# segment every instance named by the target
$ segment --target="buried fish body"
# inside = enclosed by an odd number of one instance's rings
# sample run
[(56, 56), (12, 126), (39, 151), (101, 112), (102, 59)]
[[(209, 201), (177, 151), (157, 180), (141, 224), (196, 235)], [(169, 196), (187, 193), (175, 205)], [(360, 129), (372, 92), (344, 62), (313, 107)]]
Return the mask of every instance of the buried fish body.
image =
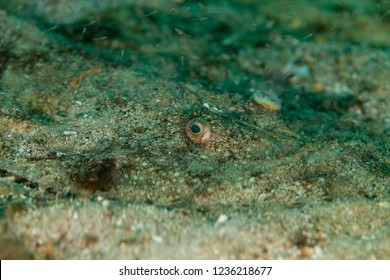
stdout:
[[(365, 153), (356, 153), (362, 148), (358, 141), (341, 144), (334, 142), (316, 142), (294, 131), (294, 127), (277, 114), (260, 110), (257, 103), (249, 99), (227, 94), (219, 94), (185, 83), (180, 84), (168, 81), (147, 78), (124, 67), (108, 64), (99, 59), (91, 59), (78, 50), (70, 49), (33, 26), (16, 18), (1, 14), (2, 26), (22, 26), (23, 28), (1, 30), (4, 35), (0, 49), (3, 59), (1, 70), (1, 152), (0, 167), (4, 176), (15, 182), (29, 182), (43, 192), (70, 193), (77, 195), (87, 195), (97, 192), (111, 198), (170, 206), (196, 205), (207, 206), (215, 204), (246, 205), (256, 203), (268, 203), (297, 204), (315, 200), (331, 199), (337, 196), (366, 194), (367, 183), (381, 180), (360, 162)], [(380, 189), (375, 192), (380, 195), (384, 190)]]

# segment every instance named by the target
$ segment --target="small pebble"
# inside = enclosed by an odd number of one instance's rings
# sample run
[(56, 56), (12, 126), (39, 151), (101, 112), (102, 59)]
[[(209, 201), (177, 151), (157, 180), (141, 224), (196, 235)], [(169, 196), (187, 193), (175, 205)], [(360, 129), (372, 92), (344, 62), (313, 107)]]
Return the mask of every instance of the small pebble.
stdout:
[(157, 243), (160, 244), (164, 243), (163, 242), (163, 238), (164, 237), (160, 236), (154, 235), (156, 236), (152, 236), (152, 240)]
[(280, 110), (281, 106), (281, 102), (279, 96), (271, 89), (272, 90), (263, 91), (257, 90), (252, 96), (252, 100), (263, 109), (264, 109), (271, 112), (277, 112)]
[(63, 134), (65, 136), (77, 135), (77, 132), (73, 131), (64, 131)]
[(228, 216), (224, 214), (221, 214), (218, 218), (215, 224), (215, 226), (218, 226), (226, 222), (227, 222), (228, 218)]
[(76, 212), (74, 212), (72, 216), (73, 220), (77, 220), (79, 218), (79, 214)]

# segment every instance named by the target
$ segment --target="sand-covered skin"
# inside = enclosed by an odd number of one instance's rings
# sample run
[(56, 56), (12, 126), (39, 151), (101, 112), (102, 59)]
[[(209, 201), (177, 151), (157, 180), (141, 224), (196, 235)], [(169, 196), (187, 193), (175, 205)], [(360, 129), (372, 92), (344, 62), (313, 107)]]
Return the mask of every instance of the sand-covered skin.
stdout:
[[(131, 1), (101, 1), (99, 5), (91, 5), (94, 1), (43, 1), (30, 12), (21, 0), (0, 4), (0, 176), (1, 258), (72, 259), (251, 259), (256, 258), (279, 259), (388, 259), (390, 255), (390, 149), (390, 55), (388, 38), (383, 30), (389, 27), (388, 2), (377, 6), (363, 0), (360, 7), (351, 2), (323, 4), (299, 0), (288, 17), (283, 11), (286, 4), (280, 1), (279, 10), (254, 1), (201, 4)], [(358, 21), (364, 29), (351, 28)], [(64, 7), (71, 5), (73, 13)]]

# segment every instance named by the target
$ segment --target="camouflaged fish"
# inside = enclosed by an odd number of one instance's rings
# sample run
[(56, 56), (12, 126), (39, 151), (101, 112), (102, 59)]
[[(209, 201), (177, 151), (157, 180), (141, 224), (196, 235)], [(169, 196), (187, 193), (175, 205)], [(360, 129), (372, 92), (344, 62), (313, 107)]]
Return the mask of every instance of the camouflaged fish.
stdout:
[(119, 66), (96, 59), (76, 48), (69, 47), (46, 32), (2, 12), (1, 17), (2, 34), (1, 55), (1, 154), (0, 167), (3, 180), (26, 185), (44, 192), (60, 193), (66, 191), (86, 193), (104, 192), (108, 197), (165, 205), (252, 204), (267, 201), (290, 204), (312, 199), (325, 199), (334, 194), (361, 194), (367, 183), (381, 180), (362, 164), (358, 153), (359, 143), (355, 141), (341, 145), (336, 143), (319, 143), (299, 134), (277, 114), (261, 109), (256, 101), (226, 94), (218, 94), (187, 83), (177, 83), (146, 77), (123, 66)]
[[(299, 0), (294, 7), (297, 21), (288, 24), (283, 21), (284, 13), (271, 7), (281, 2), (245, 1), (244, 6), (236, 1), (214, 1), (208, 5), (184, 1), (169, 1), (20, 0), (0, 1), (0, 258), (75, 259), (211, 258), (226, 259), (309, 258), (316, 259), (389, 258), (389, 131), (390, 58), (386, 46), (388, 35), (381, 40), (381, 30), (389, 31), (385, 21), (362, 21), (362, 12), (334, 16), (340, 9), (331, 10), (329, 23), (321, 16), (315, 25), (299, 14)], [(349, 43), (360, 38), (356, 23), (372, 23), (376, 32), (369, 44), (385, 44), (383, 50)], [(327, 28), (349, 42), (334, 42), (333, 32), (324, 32)], [(319, 33), (309, 37), (305, 32), (314, 28)], [(358, 1), (376, 9), (370, 1)], [(351, 24), (354, 28), (343, 30), (344, 25)], [(290, 39), (276, 34), (292, 34)]]

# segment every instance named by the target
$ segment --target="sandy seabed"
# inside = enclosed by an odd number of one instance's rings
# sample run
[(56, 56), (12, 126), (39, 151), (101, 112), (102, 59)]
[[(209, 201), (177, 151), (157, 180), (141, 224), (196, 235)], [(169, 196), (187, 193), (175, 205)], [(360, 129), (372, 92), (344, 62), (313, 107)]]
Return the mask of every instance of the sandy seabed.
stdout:
[(123, 0), (107, 1), (16, 0), (0, 1), (0, 259), (390, 259), (390, 249), (390, 1), (355, 1), (253, 1), (146, 1)]

